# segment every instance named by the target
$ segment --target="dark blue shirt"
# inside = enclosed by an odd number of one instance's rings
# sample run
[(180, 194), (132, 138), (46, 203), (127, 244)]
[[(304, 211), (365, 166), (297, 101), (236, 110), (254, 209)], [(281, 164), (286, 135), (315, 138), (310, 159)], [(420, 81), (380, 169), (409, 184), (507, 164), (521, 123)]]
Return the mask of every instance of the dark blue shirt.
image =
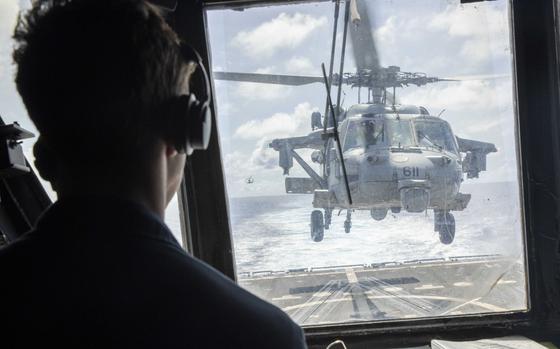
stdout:
[(209, 266), (189, 256), (179, 245), (169, 230), (159, 218), (140, 205), (116, 199), (85, 197), (57, 201), (40, 219), (36, 228), (14, 243), (0, 250), (0, 344), (1, 348), (22, 347), (37, 343), (43, 348), (49, 347), (102, 348), (112, 347), (133, 348), (305, 348), (303, 334), (300, 328), (282, 311), (247, 292)]

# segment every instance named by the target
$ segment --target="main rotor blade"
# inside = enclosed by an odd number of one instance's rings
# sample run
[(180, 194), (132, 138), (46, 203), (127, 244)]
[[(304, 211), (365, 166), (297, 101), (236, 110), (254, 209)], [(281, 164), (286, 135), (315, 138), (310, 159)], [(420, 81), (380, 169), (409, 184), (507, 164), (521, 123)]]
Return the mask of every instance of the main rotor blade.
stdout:
[(380, 67), (378, 53), (376, 49), (372, 32), (372, 25), (368, 11), (368, 8), (364, 0), (351, 0), (351, 21), (348, 23), (354, 58), (357, 66), (358, 70), (367, 69), (375, 71)]
[(314, 83), (323, 83), (323, 78), (318, 77), (287, 75), (266, 74), (252, 73), (226, 72), (219, 72), (213, 71), (213, 77), (218, 80), (220, 80), (260, 83), (269, 84), (287, 85), (294, 86), (299, 86)]
[(510, 78), (512, 76), (508, 74), (486, 74), (484, 75), (466, 75), (462, 76), (448, 77), (444, 79), (441, 80), (445, 81), (467, 81), (488, 80), (494, 80)]

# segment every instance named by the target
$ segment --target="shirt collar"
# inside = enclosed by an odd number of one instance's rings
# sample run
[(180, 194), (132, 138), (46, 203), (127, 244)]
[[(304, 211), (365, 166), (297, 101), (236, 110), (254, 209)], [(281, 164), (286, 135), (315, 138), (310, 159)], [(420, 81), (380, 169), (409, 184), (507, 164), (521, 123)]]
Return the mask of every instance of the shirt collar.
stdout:
[(60, 199), (45, 211), (39, 219), (36, 225), (36, 231), (43, 231), (68, 233), (93, 232), (97, 234), (115, 236), (115, 234), (122, 235), (138, 235), (161, 240), (180, 246), (165, 223), (157, 215), (141, 204), (121, 198), (105, 196), (91, 196), (78, 196)]

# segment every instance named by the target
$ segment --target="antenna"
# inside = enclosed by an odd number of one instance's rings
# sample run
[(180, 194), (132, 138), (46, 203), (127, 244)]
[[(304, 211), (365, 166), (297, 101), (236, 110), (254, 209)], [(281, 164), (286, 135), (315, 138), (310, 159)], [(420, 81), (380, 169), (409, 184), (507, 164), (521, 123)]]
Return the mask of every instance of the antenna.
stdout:
[(327, 98), (328, 104), (330, 108), (334, 126), (333, 128), (334, 132), (333, 132), (341, 162), (346, 191), (349, 205), (352, 205), (352, 200), (349, 185), (346, 169), (344, 158), (338, 132), (338, 123), (336, 119), (335, 113), (330, 94), (329, 92), (330, 90), (329, 82), (327, 77), (324, 63), (321, 65), (327, 91)]

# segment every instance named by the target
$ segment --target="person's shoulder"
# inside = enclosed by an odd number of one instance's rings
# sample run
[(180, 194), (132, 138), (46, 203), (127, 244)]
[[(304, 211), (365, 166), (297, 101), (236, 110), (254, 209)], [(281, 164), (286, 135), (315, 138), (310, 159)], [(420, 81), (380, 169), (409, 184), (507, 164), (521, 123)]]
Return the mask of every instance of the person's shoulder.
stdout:
[(209, 317), (209, 322), (221, 330), (220, 337), (227, 338), (245, 348), (305, 348), (305, 344), (302, 330), (284, 311), (247, 291), (215, 269), (203, 262), (185, 254), (181, 258), (184, 270), (183, 286), (195, 304), (190, 304), (191, 311), (197, 312), (201, 318)]
[(31, 250), (35, 247), (35, 241), (36, 237), (30, 232), (28, 232), (16, 240), (5, 245), (0, 247), (0, 268), (6, 263), (11, 260), (20, 258), (24, 258), (29, 255)]

